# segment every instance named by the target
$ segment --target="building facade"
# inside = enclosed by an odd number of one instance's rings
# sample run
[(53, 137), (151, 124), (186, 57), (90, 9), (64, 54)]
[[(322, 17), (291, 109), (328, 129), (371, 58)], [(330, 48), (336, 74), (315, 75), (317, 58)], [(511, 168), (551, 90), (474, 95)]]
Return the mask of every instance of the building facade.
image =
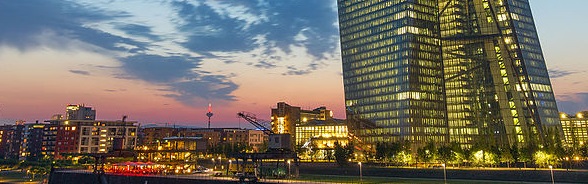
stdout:
[(547, 70), (538, 38), (528, 0), (439, 0), (440, 18), (441, 42), (444, 66), (450, 140), (470, 147), (475, 144), (508, 146), (512, 145), (527, 146), (535, 146), (553, 144), (553, 140), (556, 134), (561, 135), (561, 131), (557, 108)]
[(43, 138), (43, 131), (46, 124), (40, 124), (39, 122), (33, 123), (27, 123), (24, 121), (18, 121), (13, 125), (6, 125), (0, 126), (0, 158), (8, 159), (27, 160), (39, 160), (43, 158), (42, 150), (43, 148), (42, 142)]
[(66, 114), (65, 119), (72, 120), (95, 120), (96, 118), (96, 110), (92, 109), (92, 107), (87, 107), (83, 104), (77, 104), (75, 105), (67, 105), (66, 110)]
[(427, 142), (442, 143), (456, 142), (466, 148), (476, 145), (521, 146), (535, 146), (549, 144), (554, 136), (561, 133), (557, 109), (529, 5), (527, 0), (428, 0), (352, 1), (338, 0), (339, 19), (346, 105), (348, 106), (348, 118), (359, 124), (350, 127), (352, 132), (368, 143), (410, 141), (415, 149)]
[(47, 131), (47, 134), (55, 133), (55, 139), (53, 140), (48, 138), (44, 142), (45, 145), (54, 145), (54, 153), (48, 153), (58, 158), (63, 158), (63, 154), (74, 153), (107, 153), (116, 149), (134, 149), (137, 141), (137, 131), (138, 129), (137, 122), (133, 121), (113, 121), (91, 120), (48, 120), (50, 127), (55, 127), (55, 132)]
[(183, 128), (161, 127), (148, 127), (141, 130), (144, 135), (141, 146), (146, 146), (159, 144), (167, 138), (172, 137), (177, 137), (182, 138), (184, 137), (201, 138), (207, 142), (207, 149), (212, 149), (222, 144), (229, 145), (237, 145), (248, 146), (255, 151), (259, 150), (267, 139), (267, 135), (262, 132), (264, 131), (238, 128)]
[(564, 113), (560, 113), (562, 128), (564, 135), (563, 140), (566, 146), (572, 148), (576, 148), (574, 149), (580, 148), (588, 144), (588, 111), (577, 112), (575, 115), (569, 115)]
[(372, 126), (353, 126), (353, 133), (358, 136), (367, 143), (411, 141), (416, 146), (424, 145), (428, 141), (439, 143), (444, 143), (448, 141), (448, 129), (446, 120), (445, 101), (443, 90), (443, 65), (439, 38), (440, 34), (437, 14), (439, 10), (436, 1), (411, 1), (401, 0), (379, 1), (374, 0), (366, 1), (354, 1), (338, 0), (338, 6), (344, 85), (346, 106), (348, 107), (348, 120), (364, 121)]
[(314, 119), (302, 124), (296, 126), (296, 145), (300, 147), (305, 148), (314, 147), (320, 150), (333, 150), (335, 142), (337, 142), (342, 146), (346, 146), (349, 140), (347, 126), (344, 120), (333, 119), (323, 120)]
[(284, 102), (279, 102), (276, 108), (271, 110), (272, 130), (276, 132), (290, 133), (294, 150), (315, 149), (312, 151), (325, 150), (332, 150), (334, 147), (334, 142), (338, 142), (342, 145), (346, 145), (348, 141), (348, 133), (346, 121), (333, 118), (333, 112), (325, 107), (321, 107), (311, 110), (305, 110), (299, 107), (292, 106)]

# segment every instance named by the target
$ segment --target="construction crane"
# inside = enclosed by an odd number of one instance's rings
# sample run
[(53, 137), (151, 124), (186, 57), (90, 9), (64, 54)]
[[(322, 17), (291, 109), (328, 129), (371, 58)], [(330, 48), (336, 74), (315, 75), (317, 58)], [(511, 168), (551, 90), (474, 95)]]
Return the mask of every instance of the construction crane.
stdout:
[(268, 135), (275, 134), (272, 130), (264, 126), (260, 123), (257, 122), (257, 119), (254, 114), (249, 113), (245, 112), (241, 112), (237, 113), (237, 115), (239, 118), (243, 118), (244, 119), (250, 123), (258, 129), (263, 131), (264, 133)]
[(292, 152), (291, 138), (290, 134), (278, 134), (273, 131), (270, 129), (264, 126), (260, 123), (256, 121), (257, 119), (254, 114), (243, 112), (238, 112), (237, 116), (244, 119), (253, 125), (257, 128), (261, 130), (266, 134), (268, 135), (269, 141), (268, 148), (268, 152), (273, 152), (277, 151), (282, 152)]

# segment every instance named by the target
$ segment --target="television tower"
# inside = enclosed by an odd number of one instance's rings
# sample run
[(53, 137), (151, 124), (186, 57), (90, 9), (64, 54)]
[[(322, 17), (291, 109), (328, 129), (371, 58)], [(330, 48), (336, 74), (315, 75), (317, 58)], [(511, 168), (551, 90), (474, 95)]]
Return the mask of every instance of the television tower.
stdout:
[(213, 115), (211, 105), (209, 102), (208, 109), (208, 113), (207, 111), (206, 115), (208, 118), (208, 129), (210, 129), (210, 119)]

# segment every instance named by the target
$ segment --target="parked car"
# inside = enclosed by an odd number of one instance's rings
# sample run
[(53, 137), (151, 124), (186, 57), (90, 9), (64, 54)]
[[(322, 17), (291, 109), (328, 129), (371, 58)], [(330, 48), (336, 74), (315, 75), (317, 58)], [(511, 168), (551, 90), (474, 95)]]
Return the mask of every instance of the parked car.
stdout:
[(195, 173), (207, 173), (212, 171), (213, 170), (202, 166), (200, 166), (194, 171), (192, 172)]

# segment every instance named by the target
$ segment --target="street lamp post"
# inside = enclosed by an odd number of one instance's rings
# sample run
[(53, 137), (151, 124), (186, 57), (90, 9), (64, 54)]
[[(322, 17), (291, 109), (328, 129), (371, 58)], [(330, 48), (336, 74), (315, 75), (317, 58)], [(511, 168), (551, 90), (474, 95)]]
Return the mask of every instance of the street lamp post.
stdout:
[(443, 166), (444, 178), (444, 183), (448, 183), (445, 181), (447, 181), (446, 168), (446, 166), (444, 162), (442, 165)]
[(291, 176), (291, 161), (289, 160), (287, 161), (288, 165), (288, 178), (292, 177)]
[(232, 162), (233, 161), (229, 159), (228, 164), (228, 168), (227, 166), (226, 173), (228, 177), (229, 175), (229, 170), (231, 166)]
[(552, 184), (554, 184), (553, 168), (553, 166), (549, 165), (550, 172), (551, 174), (551, 178)]
[(362, 183), (362, 163), (360, 162), (358, 162), (359, 167), (360, 171), (360, 183)]
[[(221, 157), (220, 155), (218, 158), (218, 165), (222, 166), (222, 162)], [(222, 168), (221, 167), (221, 169), (222, 169)]]

